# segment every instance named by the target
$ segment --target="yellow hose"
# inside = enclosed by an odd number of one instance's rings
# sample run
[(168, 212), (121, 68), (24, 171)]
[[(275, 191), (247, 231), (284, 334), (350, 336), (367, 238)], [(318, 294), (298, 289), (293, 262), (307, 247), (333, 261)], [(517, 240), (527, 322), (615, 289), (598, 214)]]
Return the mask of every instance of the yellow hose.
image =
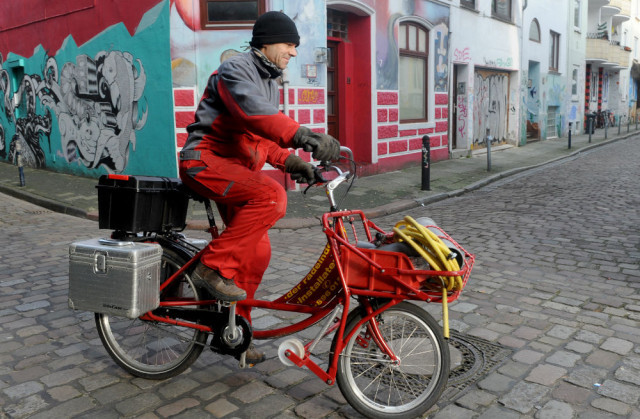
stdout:
[[(426, 260), (432, 270), (439, 271), (459, 271), (460, 267), (457, 260), (452, 253), (448, 246), (432, 231), (416, 222), (411, 216), (405, 216), (404, 219), (396, 224), (393, 229), (397, 236), (397, 241), (403, 241), (408, 244), (421, 256)], [(462, 290), (463, 286), (462, 278), (458, 276), (453, 277), (449, 276), (440, 276), (439, 278), (442, 282), (443, 330), (444, 337), (449, 339), (448, 303), (447, 301), (448, 291), (457, 291)]]

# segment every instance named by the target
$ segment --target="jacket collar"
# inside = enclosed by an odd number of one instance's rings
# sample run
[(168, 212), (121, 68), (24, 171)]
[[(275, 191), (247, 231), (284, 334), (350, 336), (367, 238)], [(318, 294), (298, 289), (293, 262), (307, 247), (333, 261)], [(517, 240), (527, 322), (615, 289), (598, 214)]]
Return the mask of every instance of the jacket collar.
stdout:
[(253, 56), (257, 58), (253, 60), (257, 63), (257, 67), (262, 76), (272, 78), (282, 77), (283, 72), (273, 63), (259, 50), (255, 48), (252, 48)]

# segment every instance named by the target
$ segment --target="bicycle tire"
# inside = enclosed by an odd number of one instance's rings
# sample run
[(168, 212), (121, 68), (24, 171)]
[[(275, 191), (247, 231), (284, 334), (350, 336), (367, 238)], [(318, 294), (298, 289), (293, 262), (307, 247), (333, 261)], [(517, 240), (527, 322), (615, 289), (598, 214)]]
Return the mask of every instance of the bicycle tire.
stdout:
[[(366, 336), (368, 323), (363, 324), (347, 343), (339, 357), (336, 379), (341, 392), (349, 404), (360, 413), (371, 418), (414, 418), (419, 417), (431, 408), (438, 400), (447, 383), (450, 365), (450, 357), (448, 345), (444, 339), (440, 327), (430, 314), (416, 305), (406, 302), (402, 302), (382, 312), (377, 318), (380, 330), (386, 342), (400, 359), (400, 365), (394, 366), (387, 360), (374, 340)], [(362, 310), (356, 310), (349, 315), (345, 331), (345, 337), (363, 317)], [(337, 333), (331, 348), (336, 348)], [(370, 343), (366, 348), (364, 342)]]
[[(180, 374), (195, 362), (201, 353), (208, 337), (207, 333), (195, 329), (167, 324), (96, 313), (95, 318), (97, 330), (103, 345), (111, 357), (118, 365), (131, 374), (146, 379), (166, 379)], [(163, 251), (161, 265), (161, 281), (169, 277), (188, 261), (189, 256), (174, 250), (163, 244)], [(184, 275), (178, 283), (173, 282), (170, 290), (164, 289), (161, 298), (174, 297), (194, 297), (199, 300), (199, 294), (188, 275)]]

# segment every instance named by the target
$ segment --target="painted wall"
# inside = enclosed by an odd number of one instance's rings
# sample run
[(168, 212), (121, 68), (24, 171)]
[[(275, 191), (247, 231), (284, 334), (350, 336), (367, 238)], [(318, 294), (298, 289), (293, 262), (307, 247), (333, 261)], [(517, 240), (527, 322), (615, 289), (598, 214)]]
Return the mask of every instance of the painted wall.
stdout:
[[(369, 86), (357, 86), (360, 92), (366, 91), (373, 98), (372, 109), (365, 110), (373, 117), (373, 132), (365, 137), (359, 135), (356, 141), (370, 141), (371, 147), (364, 148), (370, 155), (358, 157), (364, 166), (361, 173), (373, 173), (397, 168), (412, 162), (419, 162), (422, 135), (431, 135), (432, 156), (434, 160), (448, 158), (448, 76), (449, 8), (438, 3), (425, 0), (395, 1), (391, 0), (339, 1), (341, 10), (358, 10), (360, 15), (370, 13), (371, 25), (359, 24), (362, 29), (370, 32), (374, 28), (371, 48), (373, 56), (374, 77)], [(244, 51), (251, 37), (251, 30), (200, 30), (198, 2), (190, 0), (172, 0), (170, 13), (172, 74), (174, 90), (176, 144), (179, 149), (187, 138), (186, 128), (193, 120), (193, 113), (209, 76), (220, 64), (226, 54)], [(267, 10), (281, 10), (293, 19), (300, 30), (301, 39), (297, 57), (290, 62), (285, 77), (289, 82), (281, 93), (281, 105), (292, 118), (316, 131), (327, 132), (326, 93), (326, 65), (319, 56), (327, 44), (326, 2), (322, 0), (303, 2), (291, 0), (272, 0), (267, 2)], [(406, 18), (416, 19), (430, 29), (429, 96), (429, 117), (427, 122), (419, 124), (400, 124), (398, 84), (398, 24)], [(346, 120), (352, 121), (356, 111), (350, 110)], [(359, 38), (369, 37), (371, 33), (358, 33)], [(357, 71), (368, 71), (368, 65)]]
[(133, 6), (127, 0), (114, 0), (110, 3), (79, 0), (52, 2), (29, 0), (16, 7), (17, 2), (3, 2), (4, 21), (0, 26), (0, 46), (3, 58), (0, 62), (0, 123), (3, 137), (0, 141), (0, 158), (13, 163), (17, 144), (21, 145), (25, 165), (90, 177), (97, 177), (105, 173), (119, 173), (176, 176), (177, 170), (171, 120), (171, 86), (169, 52), (169, 1), (139, 1)]
[[(192, 122), (195, 109), (209, 77), (228, 55), (246, 51), (252, 36), (250, 30), (201, 30), (199, 7), (198, 1), (186, 0), (172, 0), (170, 15), (171, 37), (171, 65), (174, 93), (175, 117), (175, 142), (178, 148), (182, 147), (187, 137), (186, 127)], [(285, 77), (288, 81), (287, 90), (281, 89), (281, 104), (292, 118), (316, 131), (326, 132), (326, 112), (325, 108), (326, 86), (326, 66), (324, 62), (317, 62), (326, 45), (326, 14), (323, 1), (300, 2), (289, 0), (272, 0), (267, 2), (267, 10), (281, 10), (294, 20), (299, 30), (301, 38), (297, 56), (291, 60), (285, 73)]]
[[(525, 144), (527, 140), (542, 139), (566, 135), (568, 128), (569, 117), (572, 106), (571, 85), (569, 81), (573, 68), (568, 59), (569, 55), (568, 46), (570, 8), (567, 3), (571, 3), (571, 14), (573, 9), (573, 2), (567, 2), (560, 5), (554, 0), (541, 0), (534, 2), (528, 2), (527, 8), (523, 12), (523, 36), (522, 65), (524, 69), (528, 69), (524, 94), (523, 119), (527, 125), (529, 136), (525, 131), (520, 138), (520, 144)], [(558, 65), (557, 71), (550, 69), (550, 59), (551, 31), (560, 34), (560, 39)], [(534, 19), (538, 22), (540, 35), (540, 43), (529, 38)], [(532, 137), (532, 128), (538, 130), (539, 137)], [(574, 105), (576, 112), (578, 107)]]
[[(449, 99), (449, 24), (450, 8), (438, 3), (422, 0), (404, 1), (382, 0), (376, 2), (376, 29), (375, 52), (378, 121), (377, 130), (377, 158), (381, 165), (393, 168), (416, 160), (416, 154), (422, 152), (422, 137), (429, 134), (432, 161), (449, 158), (449, 133), (448, 129), (449, 113), (448, 103)], [(423, 123), (398, 123), (403, 118), (399, 111), (398, 72), (398, 28), (402, 21), (414, 21), (429, 29), (428, 98), (428, 121)]]
[[(585, 99), (586, 65), (585, 58), (588, 15), (588, 2), (581, 1), (579, 16), (575, 17), (576, 11), (572, 2), (569, 2), (568, 17), (568, 29), (567, 34), (568, 38), (567, 71), (567, 76), (568, 82), (567, 87), (570, 100), (568, 105), (567, 118), (568, 122), (572, 122), (572, 133), (582, 133), (586, 132), (585, 118), (584, 114), (585, 108)], [(577, 70), (578, 78), (574, 81), (573, 70)], [(576, 92), (574, 95), (574, 82)], [(578, 26), (575, 25), (577, 20)]]
[[(484, 147), (487, 128), (496, 142), (518, 143), (521, 124), (519, 116), (521, 104), (520, 32), (522, 23), (520, 11), (521, 7), (520, 1), (514, 1), (512, 11), (512, 24), (491, 16), (491, 1), (477, 1), (475, 11), (458, 5), (451, 15), (451, 41), (452, 63), (458, 68), (457, 83), (465, 83), (465, 94), (455, 96), (457, 112), (456, 128), (464, 127), (458, 138), (458, 151), (462, 153), (478, 147)], [(467, 110), (464, 114), (460, 114), (460, 109)]]

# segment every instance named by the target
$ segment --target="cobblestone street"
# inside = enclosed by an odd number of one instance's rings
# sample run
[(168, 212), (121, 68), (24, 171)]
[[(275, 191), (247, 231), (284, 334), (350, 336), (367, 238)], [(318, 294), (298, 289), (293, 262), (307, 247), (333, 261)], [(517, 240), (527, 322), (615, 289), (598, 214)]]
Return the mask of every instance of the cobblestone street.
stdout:
[[(423, 207), (375, 219), (375, 223), (388, 230), (405, 215), (430, 217), (476, 257), (476, 264), (462, 297), (450, 306), (451, 328), (467, 336), (483, 339), (510, 350), (509, 356), (449, 400), (442, 399), (429, 415), (434, 418), (591, 418), (620, 417), (640, 419), (640, 163), (640, 141), (635, 136), (502, 180), (479, 190)], [(0, 414), (10, 418), (127, 417), (160, 418), (319, 418), (360, 417), (345, 401), (336, 386), (328, 386), (309, 371), (282, 365), (277, 356), (278, 341), (256, 341), (258, 348), (267, 352), (267, 361), (252, 369), (239, 370), (236, 360), (206, 350), (189, 370), (170, 380), (154, 381), (131, 377), (114, 363), (100, 343), (92, 313), (71, 311), (67, 306), (68, 274), (68, 247), (71, 242), (108, 235), (96, 222), (55, 213), (5, 195), (0, 195), (0, 228), (3, 234), (0, 258)], [(273, 257), (258, 296), (271, 299), (287, 291), (308, 271), (322, 250), (325, 239), (319, 227), (271, 231)], [(254, 327), (265, 328), (288, 320), (292, 315), (254, 310)], [(441, 319), (441, 306), (426, 307), (437, 320)], [(306, 340), (318, 332), (314, 327), (297, 337)], [(188, 236), (206, 237), (203, 232), (187, 231)]]

